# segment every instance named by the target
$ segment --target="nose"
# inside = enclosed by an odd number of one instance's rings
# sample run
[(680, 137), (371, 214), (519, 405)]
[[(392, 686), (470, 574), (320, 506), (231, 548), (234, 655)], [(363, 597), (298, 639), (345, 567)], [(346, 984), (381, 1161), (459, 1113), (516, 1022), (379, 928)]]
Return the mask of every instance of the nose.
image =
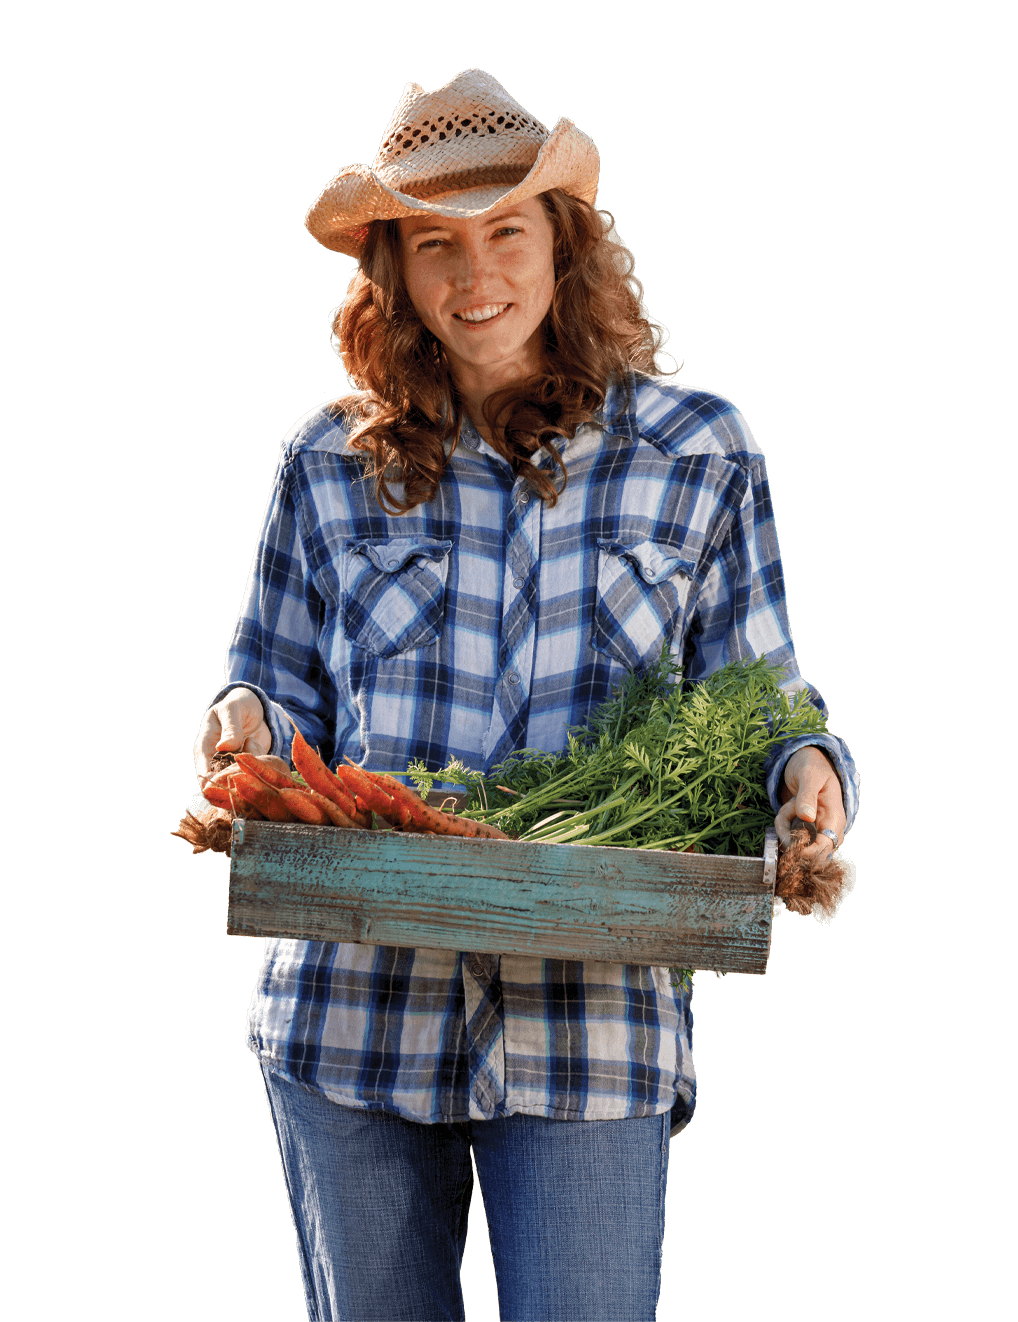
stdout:
[(476, 243), (468, 239), (461, 242), (456, 248), (456, 259), (452, 276), (454, 286), (458, 292), (465, 293), (473, 292), (482, 281), (484, 266), (482, 248)]

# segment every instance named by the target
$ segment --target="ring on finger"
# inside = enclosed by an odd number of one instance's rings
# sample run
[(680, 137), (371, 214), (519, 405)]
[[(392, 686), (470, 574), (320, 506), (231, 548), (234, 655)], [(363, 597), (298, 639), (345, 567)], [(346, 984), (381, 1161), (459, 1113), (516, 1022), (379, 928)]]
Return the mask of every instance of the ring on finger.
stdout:
[(837, 831), (827, 828), (821, 828), (818, 834), (822, 834), (830, 838), (832, 842), (832, 852), (836, 851), (839, 846), (839, 836)]

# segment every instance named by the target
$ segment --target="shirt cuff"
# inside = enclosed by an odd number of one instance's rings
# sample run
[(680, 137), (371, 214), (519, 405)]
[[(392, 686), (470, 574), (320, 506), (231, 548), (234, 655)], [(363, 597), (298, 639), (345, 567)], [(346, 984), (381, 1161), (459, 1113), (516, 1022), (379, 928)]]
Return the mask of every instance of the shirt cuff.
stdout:
[(854, 761), (846, 745), (834, 735), (820, 733), (801, 736), (782, 745), (776, 759), (767, 772), (767, 792), (775, 813), (782, 807), (779, 792), (785, 768), (790, 757), (801, 748), (811, 746), (819, 747), (828, 755), (840, 780), (846, 817), (845, 834), (851, 829), (858, 809), (859, 797), (859, 778)]

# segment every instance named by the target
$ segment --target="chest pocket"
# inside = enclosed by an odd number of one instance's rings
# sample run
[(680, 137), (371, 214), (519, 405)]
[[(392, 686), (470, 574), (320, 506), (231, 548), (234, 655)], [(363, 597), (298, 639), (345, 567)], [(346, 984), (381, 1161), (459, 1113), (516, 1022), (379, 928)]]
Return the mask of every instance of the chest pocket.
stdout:
[(418, 536), (387, 539), (353, 539), (347, 543), (343, 567), (343, 626), (348, 642), (384, 659), (433, 642), (442, 631), (451, 541)]
[(664, 643), (671, 642), (682, 621), (688, 601), (691, 578), (695, 570), (693, 562), (678, 555), (675, 548), (647, 540), (628, 544), (599, 539), (597, 587), (592, 645), (595, 649), (609, 654), (630, 668), (639, 669), (657, 660)]

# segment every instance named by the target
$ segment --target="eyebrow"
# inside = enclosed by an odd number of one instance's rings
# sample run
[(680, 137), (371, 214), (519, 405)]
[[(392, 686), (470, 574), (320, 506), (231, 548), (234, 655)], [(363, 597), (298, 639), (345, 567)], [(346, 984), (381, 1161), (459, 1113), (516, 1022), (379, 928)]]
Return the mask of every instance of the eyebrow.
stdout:
[[(442, 231), (449, 228), (449, 225), (435, 224), (422, 224), (409, 229), (408, 238)], [(486, 223), (491, 224), (502, 224), (509, 220), (526, 220), (522, 213), (508, 212), (487, 218)]]

